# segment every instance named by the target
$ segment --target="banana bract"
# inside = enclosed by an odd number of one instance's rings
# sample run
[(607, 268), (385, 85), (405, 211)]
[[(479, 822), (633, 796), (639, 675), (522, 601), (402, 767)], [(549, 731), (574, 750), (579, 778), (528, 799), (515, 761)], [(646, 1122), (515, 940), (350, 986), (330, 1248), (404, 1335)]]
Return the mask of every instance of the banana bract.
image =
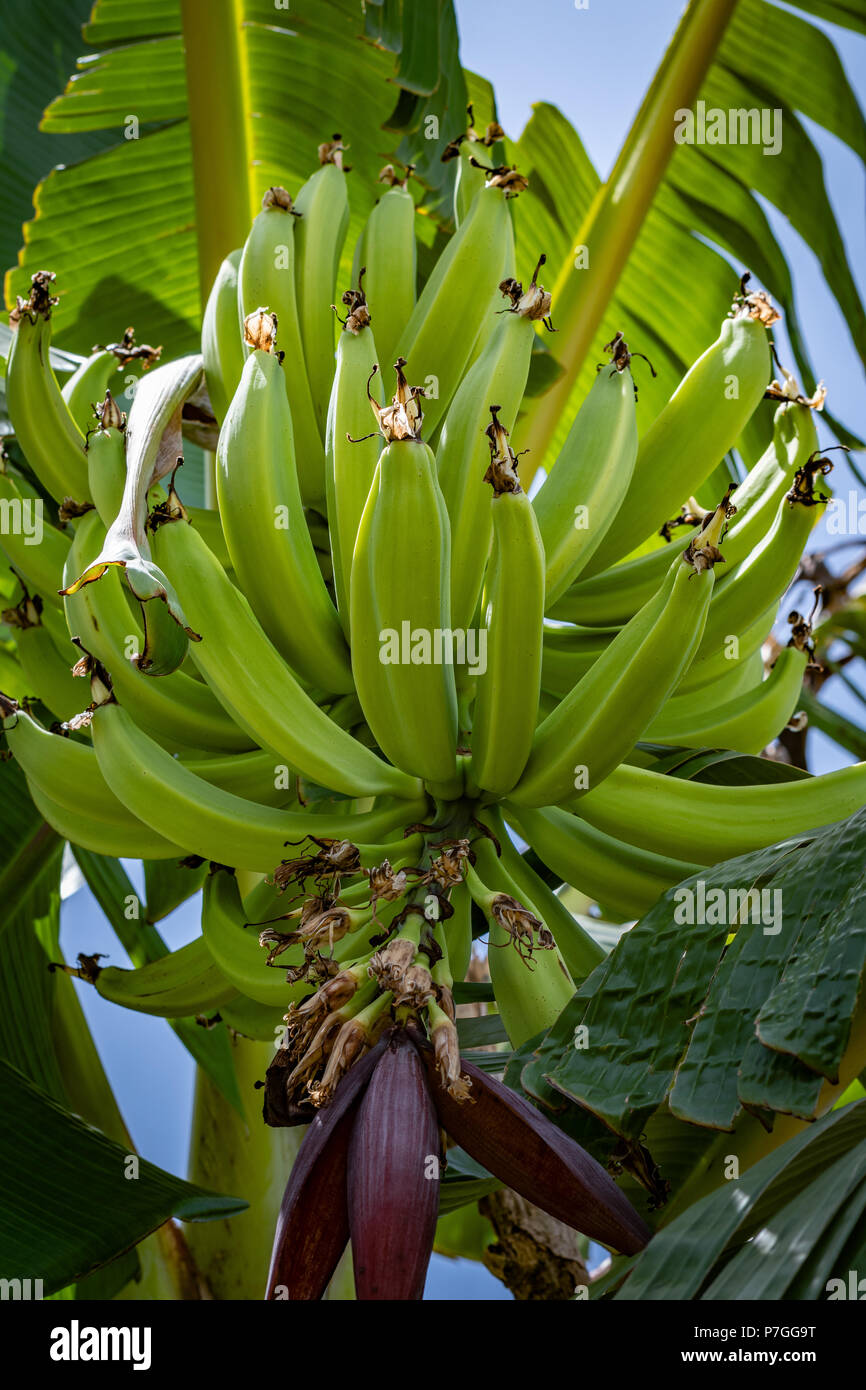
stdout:
[[(483, 162), (502, 132), (456, 141), (458, 227), (418, 290), (417, 218), (408, 172), (382, 171), (385, 189), (359, 236), (351, 285), (337, 283), (349, 217), (340, 137), (321, 146), (320, 163), (300, 192), (268, 188), (244, 246), (225, 258), (207, 300), (200, 355), (162, 364), (132, 339), (94, 353), (62, 392), (49, 365), (54, 276), (41, 271), (15, 310), (6, 399), (28, 472), (0, 471), (1, 546), (21, 585), (4, 617), (18, 645), (3, 654), (2, 728), (41, 815), (67, 840), (101, 854), (209, 862), (199, 941), (137, 971), (80, 967), (78, 974), (119, 1005), (174, 1017), (223, 1009), (231, 1026), (261, 1038), (286, 1025), (265, 1085), (265, 1118), (274, 1125), (314, 1122), (282, 1214), (271, 1277), (300, 1297), (318, 1297), (351, 1234), (360, 1297), (418, 1297), (428, 1256), (437, 1189), (418, 1185), (418, 1154), (437, 1153), (439, 1125), (518, 1190), (535, 1191), (508, 1144), (527, 1143), (552, 1213), (628, 1254), (645, 1236), (620, 1192), (563, 1136), (460, 1060), (453, 997), (469, 966), (473, 932), (487, 922), (491, 979), (502, 1020), (514, 1047), (546, 1030), (603, 954), (549, 884), (563, 881), (618, 917), (636, 917), (697, 867), (836, 821), (866, 804), (866, 766), (772, 786), (718, 787), (667, 777), (653, 767), (662, 745), (760, 752), (795, 714), (812, 647), (809, 623), (795, 614), (791, 642), (767, 672), (760, 653), (827, 493), (809, 404), (782, 395), (769, 448), (722, 498), (705, 496), (706, 483), (743, 432), (768, 386), (770, 304), (741, 285), (728, 318), (639, 441), (630, 349), (613, 322), (607, 360), (567, 428), (530, 501), (519, 478), (531, 350), (557, 311), (543, 285), (543, 246), (530, 283), (516, 279), (511, 201), (527, 187), (517, 169)], [(186, 508), (175, 470), (188, 429), (200, 429), (216, 453), (215, 509)], [(118, 362), (144, 368), (127, 420), (110, 394)], [(330, 1193), (329, 1232), (308, 1217)], [(405, 1226), (413, 1249), (393, 1256)]]

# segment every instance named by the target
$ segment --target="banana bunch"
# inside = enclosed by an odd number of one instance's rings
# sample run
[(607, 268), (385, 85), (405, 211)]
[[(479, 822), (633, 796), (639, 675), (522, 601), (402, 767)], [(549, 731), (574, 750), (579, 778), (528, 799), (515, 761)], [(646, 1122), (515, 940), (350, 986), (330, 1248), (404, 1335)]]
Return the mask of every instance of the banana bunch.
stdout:
[[(454, 987), (465, 978), (473, 934), (486, 923), (496, 1002), (515, 1046), (548, 1027), (603, 954), (548, 885), (552, 877), (587, 893), (619, 917), (635, 917), (696, 868), (838, 819), (866, 804), (866, 764), (798, 783), (717, 788), (661, 776), (642, 744), (761, 751), (794, 715), (812, 646), (805, 620), (769, 672), (760, 654), (826, 496), (812, 410), (790, 383), (778, 394), (772, 442), (738, 485), (708, 498), (707, 481), (744, 431), (769, 384), (772, 305), (742, 282), (719, 332), (639, 439), (630, 349), (619, 332), (533, 497), (520, 484), (519, 443), (532, 348), (556, 309), (542, 283), (543, 253), (528, 285), (517, 280), (510, 201), (528, 186), (516, 170), (477, 158), (498, 143), (498, 129), (460, 143), (456, 230), (420, 288), (416, 208), (409, 176), (383, 170), (383, 192), (353, 248), (347, 246), (350, 192), (339, 135), (319, 147), (320, 165), (297, 195), (270, 187), (245, 242), (223, 260), (204, 311), (201, 353), (161, 365), (151, 348), (127, 419), (112, 398), (112, 373), (135, 341), (99, 350), (61, 391), (49, 362), (54, 276), (42, 271), (15, 310), (7, 389), (11, 419), (28, 468), (0, 467), (4, 525), (0, 541), (21, 589), (3, 615), (16, 685), (0, 698), (6, 742), (44, 819), (71, 842), (102, 854), (210, 862), (198, 941), (131, 972), (84, 957), (73, 970), (115, 1003), (169, 1017), (216, 1014), (252, 1038), (284, 1033), (266, 1089), (271, 1122), (290, 1123), (328, 1101), (344, 1073), (396, 1023), (422, 1026), (444, 1083), (459, 1103), (467, 1099), (455, 1032)], [(176, 468), (194, 428), (215, 442), (215, 510), (185, 507)], [(337, 283), (354, 250), (352, 286)]]

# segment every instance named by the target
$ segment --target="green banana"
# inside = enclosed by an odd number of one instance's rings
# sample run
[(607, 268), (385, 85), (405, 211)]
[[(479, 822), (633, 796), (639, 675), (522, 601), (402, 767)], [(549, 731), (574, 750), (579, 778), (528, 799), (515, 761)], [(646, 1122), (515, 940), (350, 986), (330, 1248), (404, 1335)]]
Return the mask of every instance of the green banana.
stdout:
[(460, 886), (451, 894), (450, 903), (453, 909), (452, 915), (443, 922), (443, 934), (446, 947), (449, 969), (453, 981), (460, 982), (465, 980), (472, 953), (471, 909), (472, 899), (465, 886)]
[(23, 672), (27, 691), (32, 695), (36, 695), (60, 721), (70, 720), (80, 711), (87, 700), (86, 688), (71, 675), (71, 665), (78, 658), (74, 648), (69, 642), (69, 656), (65, 660), (42, 617), (42, 601), (32, 599), (25, 589), (24, 597), (14, 609), (4, 610), (2, 620), (15, 629), (17, 655)]
[(202, 933), (209, 950), (224, 975), (241, 994), (261, 1005), (281, 1008), (284, 1014), (290, 1003), (298, 1001), (310, 993), (310, 985), (304, 981), (290, 986), (286, 981), (286, 969), (303, 961), (302, 947), (293, 948), (277, 957), (276, 968), (267, 964), (267, 951), (260, 946), (258, 931), (254, 926), (248, 926), (248, 918), (233, 874), (220, 870), (211, 873), (205, 881), (202, 900)]
[(298, 193), (293, 206), (299, 215), (295, 231), (295, 288), (302, 345), (312, 399), (319, 430), (323, 434), (334, 369), (335, 334), (331, 306), (334, 299), (339, 264), (349, 222), (349, 204), (342, 161), (343, 144), (338, 134), (331, 141), (319, 146), (320, 166)]
[(222, 425), (240, 380), (245, 358), (238, 308), (238, 280), (242, 249), (230, 253), (222, 262), (213, 283), (204, 311), (202, 326), (202, 356), (209, 398), (217, 421)]
[[(155, 681), (140, 671), (130, 658), (140, 646), (140, 633), (125, 598), (119, 575), (110, 571), (96, 584), (86, 585), (64, 599), (69, 633), (110, 671), (116, 695), (151, 735), (169, 737), (181, 745), (237, 752), (250, 748), (253, 739), (231, 719), (208, 686), (179, 670)], [(65, 583), (81, 571), (83, 557), (100, 545), (101, 523), (96, 512), (81, 518), (64, 575)]]
[(673, 697), (646, 730), (645, 741), (678, 746), (709, 747), (731, 749), (745, 753), (758, 754), (782, 731), (796, 709), (808, 658), (805, 653), (795, 648), (787, 648), (780, 653), (769, 676), (733, 698), (723, 702), (717, 701), (712, 709), (696, 712), (689, 717), (688, 696)]
[(778, 600), (774, 598), (770, 605), (736, 633), (715, 648), (698, 653), (691, 667), (682, 678), (675, 692), (677, 697), (701, 690), (708, 690), (715, 687), (718, 682), (730, 680), (732, 671), (744, 671), (760, 651), (773, 627), (778, 612)]
[(679, 509), (683, 500), (695, 492), (737, 440), (768, 386), (770, 360), (765, 323), (773, 321), (758, 296), (750, 296), (737, 306), (733, 316), (724, 321), (718, 339), (695, 362), (640, 443), (632, 480), (616, 519), (583, 571), (588, 576), (601, 572), (629, 553)]
[(691, 876), (700, 866), (635, 847), (604, 833), (572, 813), (553, 807), (534, 809), (506, 804), (504, 811), (506, 818), (532, 846), (543, 863), (567, 883), (589, 896), (602, 906), (628, 919), (641, 917), (667, 889)]
[(89, 490), (99, 517), (107, 529), (111, 526), (122, 504), (126, 478), (126, 419), (107, 389), (102, 401), (91, 415), (91, 423), (96, 425), (88, 434), (86, 446)]
[(751, 553), (721, 576), (713, 598), (698, 656), (698, 660), (723, 648), (727, 639), (744, 628), (754, 613), (770, 602), (779, 602), (796, 574), (804, 547), (820, 514), (818, 509), (824, 498), (814, 492), (814, 475), (832, 466), (817, 459), (798, 471), (792, 490), (782, 499), (772, 525)]
[(726, 504), (722, 503), (702, 533), (702, 546), (675, 559), (660, 591), (619, 634), (586, 675), (536, 731), (531, 754), (523, 774), (510, 796), (515, 803), (535, 806), (558, 803), (571, 796), (575, 787), (596, 787), (631, 749), (678, 683), (700, 644), (713, 590), (717, 546), (726, 517)]
[(810, 830), (845, 819), (866, 805), (866, 762), (833, 772), (793, 781), (736, 787), (697, 783), (622, 764), (604, 782), (580, 798), (580, 815), (600, 830), (658, 854), (667, 854), (706, 866), (801, 835)]
[(80, 968), (69, 972), (92, 983), (101, 997), (128, 1009), (165, 1018), (177, 1018), (211, 1012), (234, 998), (236, 991), (217, 966), (202, 936), (156, 960), (134, 969), (100, 966), (97, 958), (79, 957)]
[[(92, 748), (82, 742), (48, 732), (23, 710), (4, 700), (2, 705), (4, 730), (8, 747), (28, 778), (28, 783), (38, 788), (44, 800), (62, 814), (63, 828), (60, 832), (80, 844), (76, 831), (79, 819), (92, 831), (97, 827), (104, 838), (100, 845), (84, 845), (104, 853), (146, 858), (182, 857), (185, 851), (170, 841), (154, 827), (140, 821), (126, 803), (115, 796), (103, 776)], [(107, 848), (110, 843), (124, 848)], [(55, 822), (50, 815), (45, 815), (51, 824)]]
[[(797, 471), (819, 447), (811, 408), (796, 402), (782, 403), (775, 412), (773, 438), (768, 448), (730, 497), (737, 513), (725, 537), (725, 559), (730, 568), (753, 550), (771, 523), (783, 495), (787, 492)], [(552, 617), (574, 623), (603, 626), (626, 622), (657, 588), (674, 554), (685, 549), (691, 540), (690, 532), (665, 546), (615, 566), (589, 579), (579, 579), (550, 610)]]
[(630, 359), (627, 350), (614, 360), (614, 365), (601, 368), (548, 475), (533, 501), (546, 556), (546, 610), (551, 608), (581, 572), (615, 523), (629, 488), (638, 451), (634, 385), (628, 363)]
[[(511, 300), (511, 308), (501, 311), (486, 345), (461, 382), (445, 416), (436, 453), (437, 468), (451, 528), (451, 615), (456, 628), (466, 629), (473, 620), (480, 593), (491, 540), (491, 508), (483, 476), (488, 459), (485, 435), (490, 405), (495, 401), (505, 432), (512, 430), (527, 382), (535, 331), (533, 323), (550, 312), (550, 297), (537, 285), (535, 277), (525, 296), (520, 283), (509, 279), (500, 284), (501, 293)], [(544, 262), (542, 256), (535, 274)]]
[(521, 894), (533, 903), (537, 913), (551, 932), (568, 970), (576, 984), (582, 982), (604, 958), (605, 951), (580, 924), (559, 896), (541, 879), (515, 844), (499, 807), (486, 809), (484, 816), (499, 841), (502, 863)]
[(545, 553), (532, 504), (521, 489), (512, 452), (494, 406), (491, 443), (491, 464), (485, 477), (493, 486), (492, 509), (493, 549), (488, 569), (482, 608), (486, 613), (484, 667), (475, 678), (476, 692), (472, 728), (472, 782), (485, 792), (502, 795), (510, 790), (521, 775), (532, 747), (537, 717), (540, 682), (545, 578)]
[(51, 312), (58, 299), (51, 293), (54, 273), (40, 271), (33, 275), (30, 297), (25, 301), (20, 295), (9, 319), (14, 330), (5, 383), (7, 406), (16, 437), (32, 470), (58, 504), (70, 495), (78, 502), (87, 501), (87, 473), (83, 435), (64, 400), (50, 363)]
[(622, 629), (618, 627), (604, 628), (545, 627), (543, 634), (542, 667), (542, 686), (545, 691), (561, 698), (568, 694), (604, 653)]
[(407, 807), (403, 803), (354, 815), (324, 815), (280, 810), (253, 802), (200, 780), (189, 765), (183, 765), (143, 732), (124, 708), (113, 702), (97, 708), (92, 723), (93, 744), (102, 774), (113, 791), (136, 816), (204, 858), (235, 867), (269, 873), (280, 861), (285, 841), (312, 835), (345, 837), (368, 843), (379, 841), (404, 824)]
[(381, 352), (381, 365), (390, 364), (402, 353), (402, 337), (411, 317), (416, 301), (416, 276), (415, 203), (407, 187), (411, 167), (401, 181), (389, 164), (380, 172), (380, 182), (388, 182), (390, 186), (371, 211), (364, 231), (362, 255), (366, 273), (366, 295), (376, 326), (377, 344)]
[[(266, 310), (277, 319), (277, 346), (283, 357), (284, 379), (291, 412), (300, 489), (305, 505), (323, 508), (325, 468), (324, 452), (304, 356), (295, 285), (295, 223), (298, 215), (286, 190), (275, 186), (265, 193), (261, 211), (255, 219), (245, 245), (239, 269), (238, 289), (240, 318), (245, 321), (258, 310)], [(257, 337), (248, 347), (265, 346)]]
[(287, 774), (287, 769), (276, 762), (273, 753), (258, 749), (234, 754), (224, 752), (204, 757), (181, 756), (180, 761), (204, 781), (234, 795), (268, 806), (283, 807), (298, 799), (297, 778)]
[(186, 606), (201, 626), (203, 641), (193, 649), (193, 657), (208, 685), (229, 713), (257, 744), (274, 752), (310, 780), (350, 796), (383, 794), (406, 797), (418, 807), (419, 785), (411, 776), (389, 765), (342, 730), (304, 692), (262, 630), (244, 597), (237, 591), (209, 549), (189, 525), (176, 521), (160, 527), (155, 538), (156, 549)]
[(385, 442), (361, 520), (353, 560), (351, 580), (352, 673), (367, 722), (385, 756), (402, 769), (435, 783), (451, 783), (456, 773), (457, 711), (453, 651), (444, 649), (452, 637), (450, 614), (449, 527), (432, 451), (419, 438), (421, 417), (417, 396), (407, 387), (398, 358), (398, 386), (393, 405), (377, 413)]
[(244, 1037), (276, 1044), (285, 1032), (284, 1014), (286, 1009), (281, 1005), (275, 1007), (261, 1004), (238, 993), (232, 1000), (220, 1006), (219, 1015), (228, 1028)]
[(54, 800), (35, 779), (28, 777), (27, 782), (30, 797), (43, 819), (63, 838), (71, 843), (100, 854), (119, 858), (148, 859), (176, 859), (184, 852), (141, 823), (131, 826), (125, 822), (106, 821), (80, 809), (72, 810)]
[(66, 380), (61, 390), (61, 394), (74, 421), (85, 436), (92, 423), (94, 405), (103, 399), (119, 367), (118, 357), (110, 349), (98, 349), (81, 364)]
[(219, 436), (216, 473), (219, 508), (231, 562), (241, 588), (265, 631), (296, 673), (313, 685), (335, 694), (353, 690), (349, 653), (334, 605), (325, 585), (306, 524), (295, 466), (292, 422), (280, 359), (270, 351), (255, 349), (248, 358)]
[(52, 526), (45, 517), (42, 499), (30, 496), (22, 478), (5, 471), (0, 471), (0, 546), (17, 573), (48, 603), (57, 606), (61, 601), (57, 595), (58, 583), (70, 545), (70, 535)]
[[(483, 837), (475, 843), (477, 867), (467, 869), (466, 882), (470, 893), (487, 918), (489, 925), (488, 965), (498, 1008), (512, 1046), (516, 1048), (551, 1027), (573, 996), (574, 984), (549, 931), (533, 904), (520, 891), (496, 855), (492, 842)], [(539, 950), (533, 940), (532, 932), (537, 930)], [(532, 916), (540, 923), (540, 929), (531, 925)], [(522, 929), (530, 938), (517, 933)], [(502, 895), (509, 901), (502, 905)]]
[(507, 250), (510, 220), (505, 191), (494, 180), (479, 191), (467, 216), (446, 247), (422, 291), (401, 337), (400, 354), (411, 362), (416, 378), (424, 383), (427, 405), (428, 432), (432, 432), (443, 416), (463, 376), (484, 321), (494, 308), (492, 300)]
[(326, 483), (328, 526), (338, 612), (347, 637), (350, 629), (350, 588), (352, 559), (360, 521), (376, 468), (382, 440), (378, 432), (365, 436), (365, 429), (369, 416), (368, 392), (373, 385), (377, 405), (382, 406), (381, 375), (377, 373), (378, 358), (364, 292), (360, 284), (358, 290), (345, 292), (341, 299), (348, 311), (337, 345), (336, 364), (326, 424)]

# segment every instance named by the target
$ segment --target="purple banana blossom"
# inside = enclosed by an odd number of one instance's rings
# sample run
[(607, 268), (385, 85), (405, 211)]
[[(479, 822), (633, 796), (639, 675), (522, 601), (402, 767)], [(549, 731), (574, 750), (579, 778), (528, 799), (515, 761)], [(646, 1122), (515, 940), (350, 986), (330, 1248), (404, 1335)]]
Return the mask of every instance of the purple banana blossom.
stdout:
[(609, 1175), (591, 1156), (512, 1090), (469, 1063), (461, 1062), (461, 1086), (442, 1080), (433, 1048), (415, 1029), (394, 1027), (345, 1075), (331, 1101), (317, 1112), (299, 1152), (280, 1210), (266, 1299), (320, 1300), (350, 1237), (358, 1300), (420, 1301), (435, 1234), (439, 1192), (440, 1127), (499, 1179), (564, 1223), (624, 1254), (638, 1253), (652, 1234)]

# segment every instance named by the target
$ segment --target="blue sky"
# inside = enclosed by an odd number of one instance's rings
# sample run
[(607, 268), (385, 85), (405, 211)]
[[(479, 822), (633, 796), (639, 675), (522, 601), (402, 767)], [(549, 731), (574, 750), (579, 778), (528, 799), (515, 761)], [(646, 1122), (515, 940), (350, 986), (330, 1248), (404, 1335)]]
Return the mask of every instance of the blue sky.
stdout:
[[(683, 7), (678, 0), (591, 0), (587, 10), (576, 10), (573, 0), (543, 0), (530, 6), (521, 0), (456, 0), (464, 65), (487, 75), (496, 86), (502, 123), (515, 136), (529, 117), (532, 101), (543, 98), (558, 105), (579, 130), (597, 169), (608, 171)], [(130, 1014), (102, 1001), (91, 988), (81, 986), (81, 997), (107, 1070), (136, 1143), (147, 1158), (174, 1172), (184, 1174), (193, 1083), (192, 1062), (164, 1021)], [(834, 407), (854, 429), (866, 436), (866, 401), (862, 369), (848, 348), (847, 330), (824, 286), (814, 257), (779, 213), (772, 220), (798, 280), (803, 327), (814, 361), (827, 380)], [(864, 174), (855, 157), (835, 139), (813, 129), (825, 166), (831, 198), (846, 236), (852, 267), (866, 296), (866, 223), (864, 219)], [(63, 944), (67, 960), (80, 950), (109, 952), (114, 964), (128, 964), (87, 889), (79, 890), (63, 904)], [(481, 1268), (436, 1257), (431, 1270), (428, 1297), (473, 1299), (508, 1298), (501, 1285)], [(862, 104), (866, 106), (866, 38), (829, 27)], [(179, 945), (198, 934), (197, 903), (187, 904), (161, 927), (171, 946)], [(825, 742), (816, 748), (822, 769), (843, 761)], [(136, 865), (127, 865), (138, 887)], [(833, 480), (843, 483), (844, 469)]]

